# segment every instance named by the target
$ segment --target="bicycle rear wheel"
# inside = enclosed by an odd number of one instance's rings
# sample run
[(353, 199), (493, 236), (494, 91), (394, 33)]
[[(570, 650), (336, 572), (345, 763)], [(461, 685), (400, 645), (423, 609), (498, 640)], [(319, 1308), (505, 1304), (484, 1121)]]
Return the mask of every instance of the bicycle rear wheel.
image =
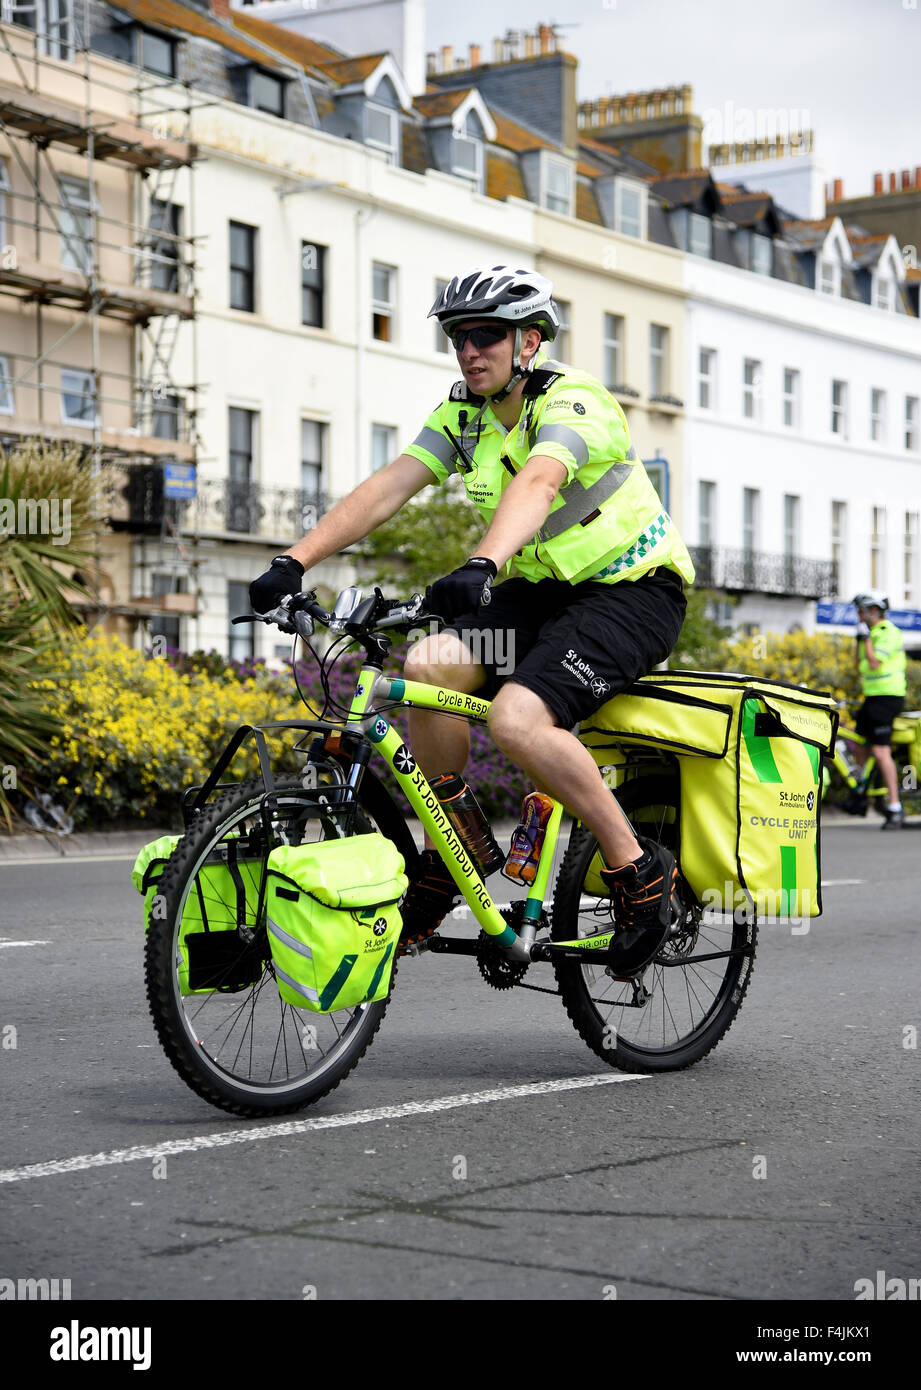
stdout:
[[(562, 999), (573, 1026), (589, 1047), (608, 1064), (625, 1070), (649, 1072), (681, 1069), (704, 1057), (727, 1032), (741, 1006), (753, 968), (757, 931), (754, 919), (739, 921), (728, 915), (705, 914), (679, 874), (679, 896), (684, 910), (675, 931), (643, 974), (640, 990), (631, 982), (612, 978), (604, 965), (557, 957), (554, 965)], [(598, 843), (585, 827), (574, 829), (559, 875), (553, 903), (552, 939), (565, 940), (612, 929), (612, 900), (598, 894)], [(637, 834), (660, 843), (678, 858), (679, 781), (676, 775), (657, 774), (629, 781), (615, 793), (621, 807)]]
[[(163, 872), (147, 936), (145, 966), (148, 1000), (157, 1035), (172, 1065), (193, 1091), (219, 1108), (244, 1117), (294, 1112), (331, 1091), (361, 1059), (381, 1024), (388, 1000), (323, 1014), (293, 1006), (282, 1000), (276, 987), (265, 923), (265, 908), (258, 906), (270, 851), (281, 843), (298, 844), (336, 836), (338, 823), (323, 800), (324, 787), (308, 791), (299, 783), (281, 783), (268, 829), (260, 811), (265, 788), (253, 781), (227, 792), (199, 817), (177, 846)], [(404, 821), (379, 809), (376, 818), (363, 809), (356, 814), (348, 833), (379, 829), (404, 852), (414, 845)], [(187, 908), (209, 935), (207, 969), (196, 966), (192, 938), (181, 933)]]

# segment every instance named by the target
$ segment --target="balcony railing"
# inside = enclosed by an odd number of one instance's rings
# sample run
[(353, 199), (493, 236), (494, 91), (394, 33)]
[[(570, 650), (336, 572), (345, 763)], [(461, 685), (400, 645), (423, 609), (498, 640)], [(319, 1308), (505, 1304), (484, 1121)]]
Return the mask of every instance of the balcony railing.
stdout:
[(302, 535), (313, 528), (328, 506), (327, 494), (299, 489), (286, 489), (224, 479), (198, 479), (196, 498), (187, 504), (182, 524), (183, 528), (203, 534), (226, 533), (281, 541)]
[(736, 592), (755, 592), (813, 599), (832, 597), (838, 592), (835, 562), (742, 549), (698, 546), (688, 548), (696, 570), (697, 586)]
[(106, 510), (113, 529), (153, 535), (165, 530), (206, 535), (229, 535), (288, 543), (313, 528), (330, 504), (326, 494), (298, 489), (284, 489), (228, 480), (198, 479), (195, 497), (186, 501), (165, 496), (164, 465), (158, 461), (142, 465), (123, 464), (106, 470)]

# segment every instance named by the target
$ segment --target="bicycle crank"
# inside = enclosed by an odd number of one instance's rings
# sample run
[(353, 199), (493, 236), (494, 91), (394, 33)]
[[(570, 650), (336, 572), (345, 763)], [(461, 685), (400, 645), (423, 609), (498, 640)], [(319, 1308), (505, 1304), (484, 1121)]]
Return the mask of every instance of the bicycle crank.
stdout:
[[(476, 942), (476, 958), (479, 971), (485, 981), (493, 988), (499, 990), (510, 990), (521, 981), (529, 968), (529, 961), (512, 959), (504, 950), (495, 943), (495, 938), (481, 930)], [(525, 901), (521, 900), (502, 910), (501, 915), (518, 934), (525, 922), (524, 913)], [(547, 926), (543, 912), (538, 922), (531, 924), (539, 928)]]

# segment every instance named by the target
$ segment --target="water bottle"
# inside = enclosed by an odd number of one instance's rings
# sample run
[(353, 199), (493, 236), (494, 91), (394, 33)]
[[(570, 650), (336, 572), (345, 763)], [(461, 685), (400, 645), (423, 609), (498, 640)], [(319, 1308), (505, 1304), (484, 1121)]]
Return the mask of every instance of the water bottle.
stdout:
[(444, 774), (431, 781), (431, 785), (446, 815), (469, 856), (478, 867), (481, 877), (485, 878), (503, 864), (505, 855), (496, 842), (488, 822), (473, 793), (460, 774), (454, 772)]
[(528, 885), (534, 882), (547, 827), (554, 804), (549, 796), (535, 791), (525, 797), (522, 805), (521, 820), (512, 837), (510, 850), (502, 874), (513, 881)]

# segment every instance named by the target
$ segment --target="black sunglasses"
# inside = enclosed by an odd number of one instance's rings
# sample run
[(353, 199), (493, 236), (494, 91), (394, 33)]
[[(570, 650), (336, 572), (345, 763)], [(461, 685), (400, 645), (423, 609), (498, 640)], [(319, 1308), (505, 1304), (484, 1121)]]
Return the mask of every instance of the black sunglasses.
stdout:
[(493, 324), (476, 326), (469, 329), (456, 329), (449, 336), (453, 346), (457, 352), (461, 352), (469, 339), (477, 350), (493, 345), (506, 338), (510, 330), (506, 325)]

